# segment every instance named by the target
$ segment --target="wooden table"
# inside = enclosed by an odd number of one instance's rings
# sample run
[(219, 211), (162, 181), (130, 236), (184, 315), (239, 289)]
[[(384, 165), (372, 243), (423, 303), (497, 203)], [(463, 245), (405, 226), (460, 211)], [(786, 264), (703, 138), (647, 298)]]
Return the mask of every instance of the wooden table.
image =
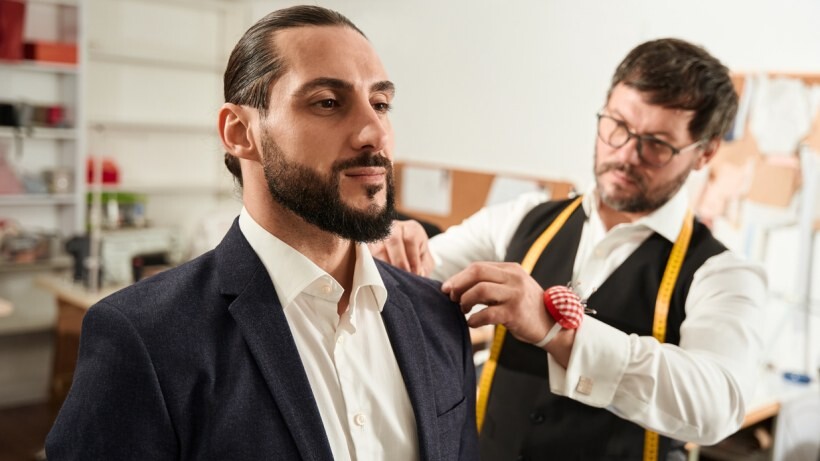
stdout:
[(100, 290), (91, 290), (62, 277), (50, 275), (37, 277), (35, 284), (51, 292), (55, 295), (57, 303), (57, 317), (55, 329), (54, 354), (52, 373), (49, 394), (49, 401), (55, 410), (59, 409), (66, 397), (72, 382), (78, 356), (80, 336), (83, 318), (88, 309), (98, 301), (123, 287), (105, 287)]
[[(771, 443), (775, 440), (776, 420), (783, 403), (792, 401), (820, 391), (820, 386), (816, 379), (810, 384), (799, 384), (790, 382), (782, 377), (782, 373), (770, 369), (761, 373), (755, 395), (749, 405), (747, 413), (738, 432), (734, 436), (729, 436), (727, 440), (746, 430), (750, 430), (759, 424), (771, 419), (770, 423), (762, 424), (767, 429), (763, 431), (768, 439), (764, 441), (770, 445), (764, 448), (771, 450)], [(699, 459), (701, 448), (697, 444), (687, 443), (686, 448), (689, 453), (689, 461), (695, 461)]]

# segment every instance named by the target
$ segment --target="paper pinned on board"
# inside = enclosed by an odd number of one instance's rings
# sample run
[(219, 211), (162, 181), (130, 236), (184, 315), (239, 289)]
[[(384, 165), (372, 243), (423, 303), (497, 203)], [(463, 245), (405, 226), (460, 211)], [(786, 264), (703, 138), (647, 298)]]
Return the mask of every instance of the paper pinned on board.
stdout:
[(409, 212), (413, 211), (443, 216), (451, 215), (451, 207), (452, 175), (448, 170), (439, 168), (432, 168), (409, 166), (404, 166), (402, 170), (401, 186), (402, 208)]
[(753, 100), (756, 88), (756, 81), (755, 77), (750, 75), (744, 79), (743, 90), (740, 96), (735, 120), (732, 128), (731, 137), (731, 141), (742, 139), (744, 136), (749, 117), (749, 114)]
[(509, 201), (514, 199), (520, 195), (525, 193), (536, 192), (543, 192), (544, 188), (536, 182), (538, 181), (513, 178), (501, 176), (496, 176), (493, 181), (484, 206), (489, 206)]
[(754, 134), (761, 152), (767, 155), (792, 155), (800, 142), (808, 134), (812, 121), (811, 104), (809, 91), (800, 79), (782, 77), (770, 79), (761, 76), (757, 80), (749, 128)]

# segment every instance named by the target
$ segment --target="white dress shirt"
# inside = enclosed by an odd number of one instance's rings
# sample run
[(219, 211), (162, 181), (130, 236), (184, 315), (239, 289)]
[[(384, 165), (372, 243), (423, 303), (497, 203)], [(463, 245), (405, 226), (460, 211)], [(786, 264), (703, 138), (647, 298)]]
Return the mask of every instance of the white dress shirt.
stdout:
[[(548, 356), (550, 386), (553, 393), (596, 407), (605, 407), (621, 417), (674, 438), (704, 444), (713, 444), (734, 432), (741, 424), (758, 375), (762, 344), (763, 308), (766, 297), (766, 278), (763, 269), (727, 251), (710, 258), (695, 272), (685, 306), (686, 317), (680, 328), (680, 345), (660, 344), (653, 337), (630, 335), (587, 315), (577, 332), (567, 369)], [(587, 216), (573, 268), (573, 284), (583, 299), (599, 286), (655, 231), (672, 243), (677, 239), (687, 208), (686, 194), (681, 191), (659, 209), (633, 223), (619, 224), (607, 232), (599, 216), (594, 186), (584, 195), (582, 206)], [(548, 197), (541, 193), (524, 194), (514, 201), (484, 209), (430, 241), (430, 249), (437, 263), (433, 277), (443, 281), (475, 261), (503, 261), (511, 238), (525, 215)]]
[(262, 228), (243, 207), (239, 219), (240, 229), (268, 271), (288, 322), (322, 419), (334, 459), (338, 461), (403, 460), (419, 460), (417, 433), (414, 413), (381, 316), (388, 293), (366, 244), (357, 244), (352, 291), (347, 311), (339, 317), (336, 309), (344, 290), (336, 280), (306, 257)]

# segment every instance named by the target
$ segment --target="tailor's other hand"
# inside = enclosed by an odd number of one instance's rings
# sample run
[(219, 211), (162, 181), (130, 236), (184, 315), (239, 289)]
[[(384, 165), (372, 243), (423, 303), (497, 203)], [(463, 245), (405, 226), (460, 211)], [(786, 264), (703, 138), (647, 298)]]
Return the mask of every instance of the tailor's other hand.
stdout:
[(391, 232), (389, 236), (381, 241), (369, 244), (370, 250), (373, 256), (399, 268), (423, 276), (428, 276), (434, 268), (435, 263), (428, 249), (428, 237), (423, 227), (417, 221), (411, 220), (404, 221), (394, 220), (391, 227)]

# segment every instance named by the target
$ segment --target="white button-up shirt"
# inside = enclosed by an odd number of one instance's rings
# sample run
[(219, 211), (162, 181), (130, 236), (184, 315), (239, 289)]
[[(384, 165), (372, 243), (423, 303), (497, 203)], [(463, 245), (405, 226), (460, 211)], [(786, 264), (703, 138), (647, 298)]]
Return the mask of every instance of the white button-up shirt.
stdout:
[[(605, 407), (619, 416), (677, 439), (711, 445), (734, 432), (742, 422), (757, 379), (762, 345), (763, 310), (766, 297), (766, 277), (759, 265), (747, 262), (727, 251), (710, 258), (695, 272), (685, 304), (686, 317), (680, 328), (680, 345), (660, 344), (654, 338), (629, 335), (588, 315), (577, 331), (568, 367), (564, 368), (548, 356), (550, 385), (552, 392), (595, 407)], [(682, 227), (687, 205), (685, 193), (681, 191), (659, 209), (633, 223), (620, 224), (607, 231), (600, 219), (595, 191), (593, 187), (584, 195), (582, 206), (587, 216), (573, 268), (573, 282), (581, 297), (587, 297), (655, 231), (673, 243)], [(475, 261), (503, 261), (511, 238), (525, 215), (546, 198), (544, 194), (526, 194), (511, 202), (483, 209), (462, 223), (431, 239), (429, 249), (438, 263), (432, 277), (445, 280)]]
[(419, 456), (415, 416), (381, 316), (388, 294), (366, 244), (357, 245), (352, 290), (347, 311), (340, 316), (336, 311), (344, 290), (336, 280), (306, 257), (262, 228), (243, 207), (239, 219), (240, 229), (268, 271), (292, 333), (322, 419), (334, 459), (338, 461), (401, 460), (417, 460)]

